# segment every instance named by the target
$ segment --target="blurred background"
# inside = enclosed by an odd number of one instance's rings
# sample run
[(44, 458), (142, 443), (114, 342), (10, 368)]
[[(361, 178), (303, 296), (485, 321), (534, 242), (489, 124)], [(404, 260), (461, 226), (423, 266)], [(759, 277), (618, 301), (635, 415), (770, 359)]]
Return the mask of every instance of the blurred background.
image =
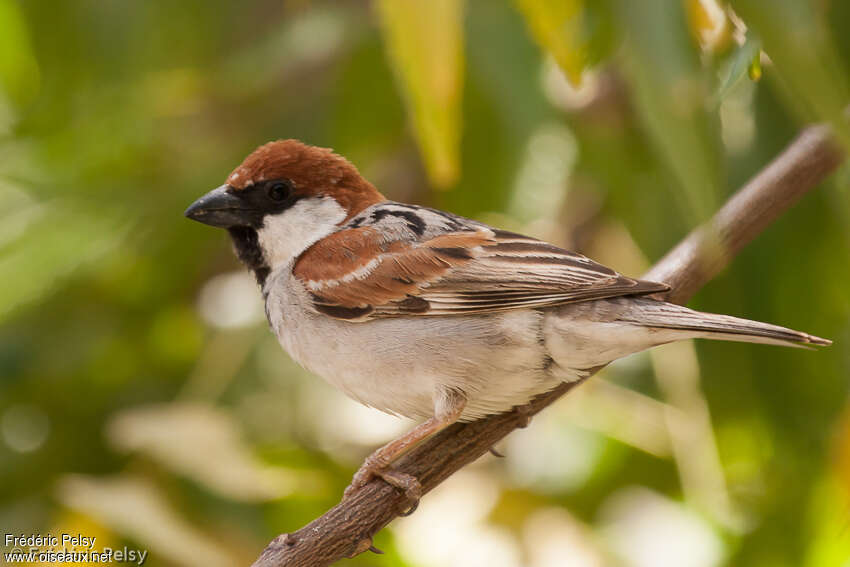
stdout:
[[(272, 139), (293, 137), (343, 153), (390, 198), (446, 209), (577, 249), (629, 275), (638, 276), (814, 121), (832, 122), (843, 143), (850, 139), (840, 116), (849, 99), (850, 3), (839, 1), (601, 0), (251, 1), (0, 0), (0, 531), (29, 534), (71, 532), (97, 537), (97, 548), (129, 546), (150, 550), (147, 566), (247, 565), (276, 534), (297, 529), (336, 503), (364, 455), (412, 424), (359, 406), (291, 362), (267, 329), (258, 289), (233, 256), (225, 234), (182, 218), (186, 205), (216, 185), (255, 147)], [(844, 168), (766, 231), (694, 299), (691, 306), (785, 325), (834, 339), (836, 345), (818, 352), (731, 343), (675, 344), (619, 361), (503, 441), (504, 460), (487, 455), (427, 496), (417, 512), (383, 530), (374, 542), (386, 555), (366, 554), (343, 564), (355, 566), (625, 567), (814, 566), (850, 565), (850, 176)]]

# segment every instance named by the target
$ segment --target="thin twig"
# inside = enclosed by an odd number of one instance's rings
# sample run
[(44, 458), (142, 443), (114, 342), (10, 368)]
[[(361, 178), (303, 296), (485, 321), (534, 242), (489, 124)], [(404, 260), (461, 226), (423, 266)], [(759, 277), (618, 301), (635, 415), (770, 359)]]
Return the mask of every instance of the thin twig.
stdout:
[(693, 231), (649, 270), (644, 279), (668, 283), (671, 288), (664, 299), (677, 303), (684, 303), (706, 283), (712, 279), (751, 241), (807, 193), (814, 188), (839, 166), (844, 157), (825, 126), (814, 126), (805, 130), (777, 157), (729, 199), (708, 224)]
[[(644, 278), (669, 283), (672, 288), (665, 299), (682, 304), (727, 265), (744, 246), (837, 168), (844, 156), (833, 142), (826, 128), (818, 126), (806, 129), (792, 144), (728, 201), (707, 225), (696, 229), (651, 269)], [(269, 544), (255, 563), (254, 567), (322, 567), (372, 548), (372, 537), (392, 520), (405, 512), (409, 505), (403, 493), (379, 479), (375, 479), (344, 501), (296, 532), (279, 536)], [(415, 448), (396, 463), (394, 467), (419, 479), (425, 494), (456, 471), (478, 458), (513, 430), (524, 425), (529, 417), (552, 403), (577, 384), (561, 385), (531, 402), (522, 412), (513, 411), (470, 423), (453, 425)]]

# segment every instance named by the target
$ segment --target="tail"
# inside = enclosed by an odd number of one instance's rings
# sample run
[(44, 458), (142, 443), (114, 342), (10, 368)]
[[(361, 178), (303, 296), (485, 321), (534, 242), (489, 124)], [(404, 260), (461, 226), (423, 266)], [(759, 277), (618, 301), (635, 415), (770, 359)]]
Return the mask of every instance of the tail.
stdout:
[(777, 345), (788, 346), (801, 346), (812, 345), (827, 346), (833, 344), (830, 340), (779, 326), (730, 316), (695, 311), (682, 306), (646, 298), (631, 298), (633, 309), (620, 316), (621, 320), (640, 324), (645, 327), (687, 331), (691, 331), (689, 338), (702, 338)]

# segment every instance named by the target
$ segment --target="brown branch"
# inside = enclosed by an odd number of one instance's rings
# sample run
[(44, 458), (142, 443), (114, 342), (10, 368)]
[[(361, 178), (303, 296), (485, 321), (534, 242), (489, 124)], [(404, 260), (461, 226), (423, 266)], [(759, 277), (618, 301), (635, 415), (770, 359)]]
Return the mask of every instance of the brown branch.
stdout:
[[(843, 157), (825, 127), (808, 128), (779, 156), (730, 199), (706, 226), (695, 230), (651, 269), (646, 278), (671, 284), (668, 300), (683, 303), (713, 277), (750, 241), (837, 168)], [(370, 549), (373, 535), (406, 510), (408, 503), (403, 493), (377, 478), (317, 519), (298, 531), (280, 536), (271, 542), (254, 564), (255, 567), (327, 566), (344, 557), (351, 557)], [(528, 419), (574, 387), (574, 384), (563, 384), (536, 399), (524, 408), (471, 423), (453, 425), (415, 448), (396, 463), (396, 468), (419, 479), (424, 492), (430, 491), (453, 473), (482, 455), (513, 430), (526, 424)]]
[(721, 271), (741, 249), (837, 168), (844, 157), (825, 126), (814, 126), (805, 130), (776, 158), (725, 203), (707, 226), (696, 229), (651, 268), (644, 278), (667, 283), (672, 287), (664, 299), (677, 303), (684, 303), (697, 291)]

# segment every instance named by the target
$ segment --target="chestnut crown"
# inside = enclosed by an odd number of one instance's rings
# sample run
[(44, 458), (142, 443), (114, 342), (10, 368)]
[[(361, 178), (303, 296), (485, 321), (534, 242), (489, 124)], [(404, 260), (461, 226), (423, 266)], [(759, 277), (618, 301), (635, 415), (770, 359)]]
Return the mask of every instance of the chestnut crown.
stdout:
[(260, 228), (265, 217), (283, 212), (305, 198), (331, 198), (345, 211), (345, 220), (350, 218), (371, 205), (386, 200), (372, 184), (362, 177), (354, 165), (330, 149), (311, 146), (294, 139), (269, 142), (257, 148), (228, 176), (226, 184), (204, 195), (186, 210), (185, 215), (194, 220), (217, 227), (228, 228), (239, 226)]

